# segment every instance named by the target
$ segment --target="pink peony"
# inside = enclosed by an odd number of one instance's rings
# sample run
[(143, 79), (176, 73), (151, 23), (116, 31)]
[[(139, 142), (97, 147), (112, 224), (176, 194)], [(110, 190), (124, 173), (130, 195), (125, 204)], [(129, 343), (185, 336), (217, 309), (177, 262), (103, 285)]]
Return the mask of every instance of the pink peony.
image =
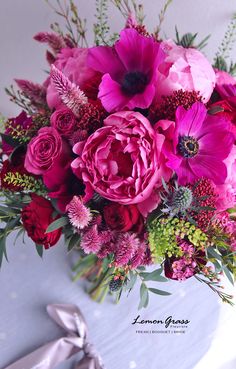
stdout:
[[(56, 60), (54, 64), (61, 72), (73, 82), (81, 88), (89, 98), (96, 99), (97, 94), (98, 90), (98, 85), (100, 82), (100, 74), (87, 66), (87, 62), (88, 48), (64, 48), (58, 55)], [(61, 103), (59, 96), (51, 81), (47, 89), (47, 102), (50, 108), (54, 108), (58, 107)]]
[(226, 85), (230, 84), (235, 85), (236, 83), (236, 79), (228, 73), (224, 71), (216, 69), (215, 68), (216, 80), (216, 90), (218, 86)]
[(68, 160), (68, 150), (67, 146), (64, 142), (61, 137), (56, 130), (52, 127), (44, 127), (39, 130), (37, 135), (30, 141), (27, 147), (27, 151), (25, 161), (25, 168), (31, 173), (38, 175), (42, 175), (50, 171), (55, 169), (55, 167), (61, 167), (60, 174), (63, 174), (63, 168), (65, 164)]
[(215, 73), (210, 63), (200, 51), (192, 48), (186, 48), (176, 45), (173, 41), (169, 40), (167, 41), (163, 41), (161, 45), (162, 49), (166, 52), (166, 57), (163, 63), (158, 67), (157, 78), (156, 101), (160, 103), (162, 96), (169, 96), (175, 91), (179, 90), (188, 91), (198, 91), (200, 95), (205, 103), (210, 99), (215, 85), (216, 78)]
[(217, 209), (221, 211), (226, 210), (229, 208), (231, 208), (235, 207), (236, 203), (236, 146), (234, 145), (232, 150), (230, 154), (224, 162), (227, 167), (227, 177), (224, 184), (216, 187), (216, 191), (218, 194)]
[(187, 112), (183, 107), (179, 107), (176, 112), (176, 125), (172, 140), (170, 140), (171, 144), (162, 148), (168, 160), (168, 166), (177, 173), (179, 183), (182, 185), (193, 182), (202, 177), (210, 179), (216, 184), (223, 184), (227, 176), (227, 168), (224, 162), (231, 150), (234, 142), (234, 137), (230, 130), (230, 121), (221, 116), (215, 116), (207, 115), (207, 110), (203, 103), (196, 102)]
[(109, 112), (119, 111), (127, 108), (131, 110), (135, 108), (140, 108), (144, 109), (150, 106), (154, 98), (156, 85), (156, 69), (163, 59), (164, 54), (160, 49), (159, 44), (153, 39), (141, 35), (134, 29), (125, 29), (121, 32), (119, 41), (117, 41), (114, 47), (100, 46), (89, 49), (88, 60), (89, 66), (98, 71), (104, 74), (99, 89), (99, 97), (105, 109)]
[(164, 139), (164, 135), (156, 133), (153, 129), (150, 123), (144, 116), (137, 112), (124, 111), (110, 115), (104, 122), (105, 126), (99, 129), (90, 136), (84, 146), (80, 143), (76, 144), (72, 150), (80, 156), (72, 162), (72, 168), (75, 174), (83, 179), (91, 196), (93, 190), (109, 200), (124, 204), (130, 204), (141, 203), (149, 198), (152, 194), (153, 190), (156, 186), (161, 184), (161, 166), (160, 155)]

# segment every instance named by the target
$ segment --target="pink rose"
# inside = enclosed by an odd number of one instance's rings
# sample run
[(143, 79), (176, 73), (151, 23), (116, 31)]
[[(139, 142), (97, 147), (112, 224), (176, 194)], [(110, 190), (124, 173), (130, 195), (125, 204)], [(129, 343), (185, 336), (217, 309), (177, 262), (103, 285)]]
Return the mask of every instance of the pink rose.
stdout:
[[(96, 99), (98, 91), (98, 87), (100, 83), (101, 79), (101, 74), (95, 71), (87, 66), (87, 60), (88, 48), (65, 48), (60, 51), (54, 64), (57, 68), (63, 72), (70, 80), (76, 84), (85, 92), (88, 97), (92, 99)], [(49, 83), (47, 90), (47, 102), (50, 108), (54, 108), (58, 107), (61, 103), (60, 99), (52, 83)]]
[(55, 170), (55, 167), (59, 167), (63, 168), (64, 164), (68, 161), (69, 151), (66, 144), (63, 141), (61, 137), (56, 130), (52, 127), (44, 127), (39, 130), (37, 135), (29, 143), (27, 149), (25, 161), (25, 168), (31, 173), (38, 175), (42, 175), (52, 170)]
[(163, 41), (161, 45), (163, 49), (166, 53), (166, 57), (163, 63), (158, 68), (156, 99), (156, 104), (161, 101), (162, 96), (167, 96), (172, 94), (173, 92), (181, 89), (185, 91), (199, 91), (204, 103), (208, 102), (215, 86), (216, 78), (215, 73), (210, 63), (200, 51), (192, 48), (186, 48), (176, 45), (173, 41), (169, 40), (167, 41)]
[(230, 154), (224, 162), (226, 164), (227, 168), (227, 176), (226, 180), (224, 184), (216, 187), (216, 191), (218, 194), (217, 209), (221, 211), (231, 208), (235, 207), (236, 203), (236, 146), (234, 145), (232, 150)]
[(51, 115), (50, 119), (51, 125), (51, 126), (57, 130), (57, 131), (62, 137), (69, 138), (71, 137), (75, 130), (77, 125), (77, 121), (75, 116), (71, 110), (66, 107), (63, 106), (59, 108)]
[(83, 180), (87, 186), (87, 191), (94, 190), (107, 199), (123, 204), (140, 204), (149, 198), (153, 193), (154, 188), (161, 185), (161, 151), (164, 140), (164, 135), (155, 132), (150, 123), (143, 115), (137, 112), (124, 111), (110, 115), (104, 122), (105, 126), (99, 129), (90, 136), (83, 147), (80, 142), (74, 146), (73, 151), (80, 156), (72, 162), (72, 168), (75, 174)]

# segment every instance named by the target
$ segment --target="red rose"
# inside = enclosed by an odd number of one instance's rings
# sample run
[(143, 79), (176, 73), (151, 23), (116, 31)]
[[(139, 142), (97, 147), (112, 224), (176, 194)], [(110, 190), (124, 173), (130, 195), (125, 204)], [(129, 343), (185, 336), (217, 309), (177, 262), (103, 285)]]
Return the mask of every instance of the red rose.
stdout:
[(47, 249), (56, 244), (59, 239), (61, 235), (61, 229), (56, 230), (47, 234), (45, 232), (49, 225), (56, 219), (53, 215), (54, 210), (50, 202), (44, 198), (38, 195), (32, 194), (32, 201), (28, 205), (23, 208), (21, 216), (22, 216), (22, 221), (25, 228), (29, 237), (38, 245), (43, 245)]
[(104, 218), (107, 225), (112, 229), (126, 232), (127, 231), (133, 231), (139, 233), (143, 230), (143, 218), (136, 205), (123, 205), (116, 203), (111, 203), (104, 207)]

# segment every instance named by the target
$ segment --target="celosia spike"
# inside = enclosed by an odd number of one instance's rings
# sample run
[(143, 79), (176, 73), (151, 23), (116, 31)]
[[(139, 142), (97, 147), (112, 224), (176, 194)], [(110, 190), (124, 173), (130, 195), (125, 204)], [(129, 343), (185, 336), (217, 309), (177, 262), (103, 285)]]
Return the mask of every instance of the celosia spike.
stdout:
[(33, 104), (45, 104), (46, 102), (46, 88), (42, 85), (26, 80), (20, 79), (15, 79), (15, 81), (20, 89), (27, 98), (29, 98)]
[(68, 216), (72, 225), (76, 228), (79, 229), (83, 229), (88, 226), (90, 222), (92, 219), (92, 215), (89, 208), (88, 208), (84, 205), (82, 200), (77, 196), (74, 196), (70, 203), (67, 205), (66, 210), (68, 212)]
[(42, 43), (47, 43), (50, 48), (57, 54), (61, 49), (66, 47), (66, 44), (63, 38), (59, 35), (55, 33), (42, 32), (38, 32), (34, 37), (35, 40)]
[(76, 85), (72, 82), (57, 68), (56, 68), (54, 64), (52, 64), (51, 68), (51, 72), (50, 76), (53, 83), (63, 103), (77, 116), (79, 113), (80, 107), (88, 102), (88, 100), (83, 91)]
[(91, 227), (82, 234), (81, 241), (80, 245), (83, 250), (86, 254), (93, 253), (97, 253), (100, 249), (102, 244), (101, 241), (100, 236), (98, 232), (97, 227), (96, 225), (95, 225)]

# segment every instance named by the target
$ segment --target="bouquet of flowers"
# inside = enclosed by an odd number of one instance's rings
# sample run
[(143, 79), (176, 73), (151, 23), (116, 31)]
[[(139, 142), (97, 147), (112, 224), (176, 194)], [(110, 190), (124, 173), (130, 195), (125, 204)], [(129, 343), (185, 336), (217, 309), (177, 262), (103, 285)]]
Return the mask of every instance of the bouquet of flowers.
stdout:
[[(75, 279), (84, 278), (89, 281), (89, 294), (100, 302), (110, 291), (119, 299), (123, 291), (131, 291), (136, 282), (140, 281), (140, 308), (147, 306), (150, 292), (164, 296), (170, 294), (160, 288), (160, 284), (169, 280), (183, 281), (192, 277), (209, 286), (223, 301), (231, 303), (232, 296), (223, 292), (219, 277), (224, 273), (233, 285), (236, 272), (236, 221), (236, 81), (233, 76), (236, 71), (236, 64), (227, 62), (236, 30), (236, 18), (233, 17), (212, 66), (200, 50), (205, 46), (209, 36), (200, 43), (196, 42), (197, 34), (186, 34), (181, 38), (176, 28), (176, 41), (161, 39), (160, 31), (165, 13), (171, 1), (167, 1), (159, 16), (159, 24), (153, 33), (149, 32), (144, 24), (143, 7), (127, 0), (114, 0), (110, 2), (125, 16), (125, 28), (118, 34), (110, 35), (107, 14), (108, 0), (96, 0), (97, 18), (94, 28), (95, 46), (89, 47), (86, 40), (85, 23), (79, 16), (77, 8), (72, 0), (66, 6), (57, 0), (55, 10), (66, 22), (66, 32), (56, 23), (52, 25), (52, 31), (38, 33), (34, 39), (49, 46), (46, 56), (51, 72), (42, 84), (20, 79), (15, 80), (18, 90), (12, 86), (6, 90), (12, 100), (23, 109), (18, 117), (3, 120), (1, 156), (1, 199), (0, 216), (4, 225), (0, 230), (0, 262), (6, 256), (6, 237), (14, 230), (18, 230), (17, 237), (25, 232), (34, 241), (38, 254), (42, 256), (43, 250), (55, 246), (63, 233), (67, 250), (77, 249), (79, 259), (74, 267)], [(157, 288), (149, 287), (149, 281), (157, 282)], [(151, 272), (148, 265), (158, 265)]]

